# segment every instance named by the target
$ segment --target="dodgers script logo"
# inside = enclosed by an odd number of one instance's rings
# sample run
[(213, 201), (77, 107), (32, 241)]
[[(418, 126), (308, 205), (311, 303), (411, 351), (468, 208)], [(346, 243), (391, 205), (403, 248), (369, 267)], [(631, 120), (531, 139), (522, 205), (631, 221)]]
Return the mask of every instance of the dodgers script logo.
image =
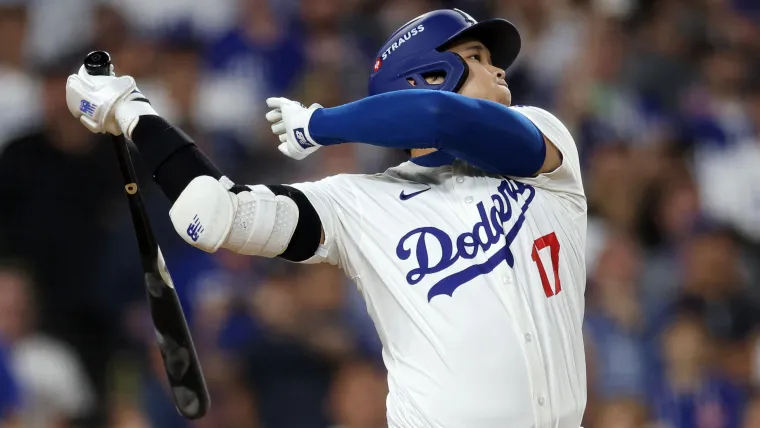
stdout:
[[(406, 279), (411, 286), (423, 280), (427, 275), (441, 272), (452, 266), (460, 258), (467, 260), (475, 258), (481, 251), (488, 251), (493, 245), (504, 244), (482, 264), (468, 266), (460, 271), (451, 273), (433, 285), (428, 292), (428, 302), (434, 297), (442, 294), (451, 296), (458, 287), (479, 276), (491, 273), (501, 262), (505, 262), (512, 268), (514, 264), (514, 256), (509, 248), (523, 225), (526, 212), (535, 195), (535, 189), (529, 185), (509, 180), (503, 180), (497, 188), (497, 192), (490, 197), (494, 204), (487, 210), (483, 201), (476, 205), (481, 220), (475, 224), (471, 231), (463, 233), (456, 237), (449, 236), (446, 232), (434, 227), (423, 227), (412, 230), (401, 238), (396, 249), (397, 258), (407, 260), (414, 256), (417, 266), (407, 272)], [(440, 247), (440, 259), (431, 260), (429, 249), (431, 243)], [(518, 196), (527, 193), (522, 207), (513, 206), (512, 202), (518, 202)], [(511, 220), (513, 216), (517, 216), (509, 230), (504, 229), (505, 223)]]

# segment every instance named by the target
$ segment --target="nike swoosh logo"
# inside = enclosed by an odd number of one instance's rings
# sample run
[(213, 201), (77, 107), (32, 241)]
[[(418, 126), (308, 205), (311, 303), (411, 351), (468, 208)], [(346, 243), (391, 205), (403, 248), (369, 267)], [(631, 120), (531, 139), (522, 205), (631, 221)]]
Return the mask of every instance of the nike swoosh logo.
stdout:
[(418, 195), (431, 189), (431, 187), (427, 187), (429, 188), (424, 189), (411, 193), (407, 194), (402, 191), (399, 196), (402, 201), (404, 201)]

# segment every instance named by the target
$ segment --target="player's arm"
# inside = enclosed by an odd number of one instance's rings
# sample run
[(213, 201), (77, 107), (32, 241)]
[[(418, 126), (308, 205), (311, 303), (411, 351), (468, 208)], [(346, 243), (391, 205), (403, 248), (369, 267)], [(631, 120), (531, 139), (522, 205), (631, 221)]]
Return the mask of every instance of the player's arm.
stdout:
[(432, 90), (405, 90), (376, 95), (337, 107), (317, 109), (313, 112), (308, 123), (309, 137), (319, 145), (332, 145), (350, 142), (359, 142), (378, 146), (403, 149), (434, 148), (451, 154), (489, 172), (518, 177), (529, 177), (556, 169), (561, 163), (560, 152), (528, 117), (498, 103), (467, 97), (452, 93)]
[(176, 231), (188, 243), (207, 252), (214, 252), (222, 247), (241, 254), (283, 258), (292, 261), (304, 261), (313, 256), (323, 239), (322, 224), (313, 206), (301, 191), (289, 185), (239, 185), (232, 182), (202, 153), (188, 136), (157, 115), (143, 115), (130, 135), (155, 180), (172, 204), (170, 217)]
[(71, 113), (86, 127), (94, 133), (123, 134), (134, 142), (154, 179), (172, 204), (170, 216), (175, 229), (186, 242), (207, 252), (216, 252), (220, 247), (243, 254), (285, 258), (292, 261), (303, 261), (312, 257), (320, 245), (322, 234), (320, 217), (305, 195), (295, 187), (284, 185), (266, 185), (249, 186), (235, 185), (199, 150), (191, 139), (160, 116), (137, 88), (133, 78), (126, 76), (89, 76), (83, 66), (78, 74), (69, 76), (66, 88), (67, 105)]

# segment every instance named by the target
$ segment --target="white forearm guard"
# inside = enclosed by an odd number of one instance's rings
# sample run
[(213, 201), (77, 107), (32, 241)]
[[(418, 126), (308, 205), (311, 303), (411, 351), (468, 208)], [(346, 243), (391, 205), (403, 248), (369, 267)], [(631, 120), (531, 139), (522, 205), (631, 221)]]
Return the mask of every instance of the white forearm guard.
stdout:
[(229, 191), (234, 184), (224, 176), (219, 181), (208, 175), (194, 178), (183, 191), (170, 209), (170, 217), (176, 231), (186, 242), (204, 251), (212, 253), (223, 247), (240, 254), (273, 257), (281, 254), (287, 247), (298, 223), (299, 213), (296, 203), (286, 196), (276, 195), (264, 185), (247, 186), (252, 190), (235, 194)]

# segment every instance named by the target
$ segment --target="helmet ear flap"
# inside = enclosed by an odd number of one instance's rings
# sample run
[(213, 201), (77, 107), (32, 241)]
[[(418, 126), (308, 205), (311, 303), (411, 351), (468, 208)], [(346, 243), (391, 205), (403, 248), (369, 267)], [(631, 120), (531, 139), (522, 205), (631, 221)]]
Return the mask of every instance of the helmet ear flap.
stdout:
[(450, 92), (458, 93), (459, 91), (467, 80), (469, 76), (469, 72), (470, 70), (468, 65), (464, 59), (458, 53), (452, 52), (448, 52), (453, 55), (463, 64), (464, 70), (459, 79), (454, 87)]
[[(462, 57), (450, 51), (440, 52), (434, 50), (423, 55), (406, 58), (392, 65), (386, 64), (378, 71), (371, 76), (369, 90), (370, 95), (398, 90), (411, 89), (419, 89), (438, 90), (450, 92), (458, 92), (466, 81), (469, 73), (469, 66)], [(424, 77), (443, 76), (443, 83), (429, 84)]]

